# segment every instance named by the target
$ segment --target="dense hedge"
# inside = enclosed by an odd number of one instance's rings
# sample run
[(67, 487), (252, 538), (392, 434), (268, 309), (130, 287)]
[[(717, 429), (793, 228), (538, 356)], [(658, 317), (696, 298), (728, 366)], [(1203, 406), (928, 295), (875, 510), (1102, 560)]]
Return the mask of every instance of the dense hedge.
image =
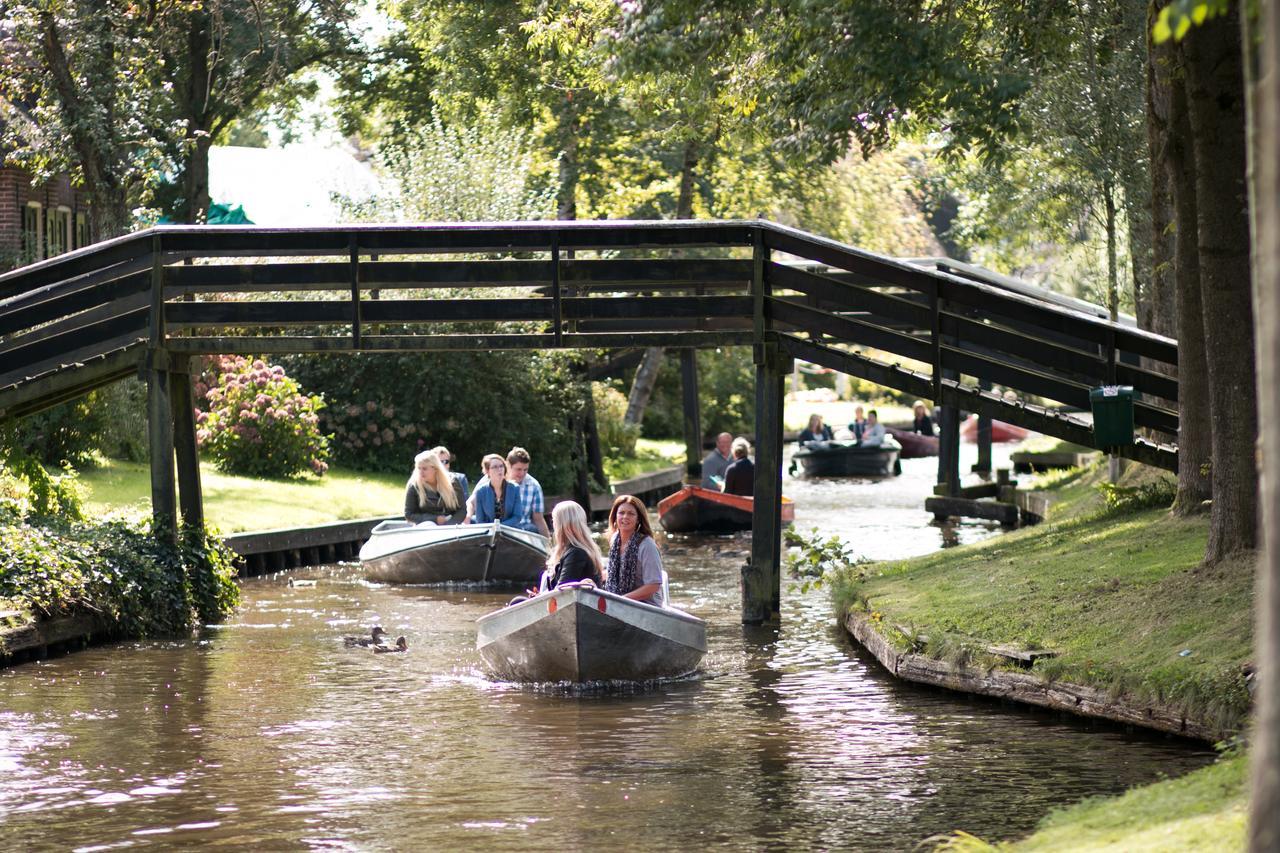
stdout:
[[(735, 435), (754, 434), (755, 371), (749, 346), (699, 351), (697, 358), (700, 404), (700, 424), (704, 436), (726, 431)], [(680, 364), (677, 352), (673, 350), (667, 353), (643, 420), (643, 435), (652, 438), (683, 438), (683, 403)], [(625, 394), (631, 387), (621, 386)]]
[(356, 469), (410, 473), (413, 456), (422, 449), (445, 444), (454, 456), (454, 470), (465, 472), (473, 484), (479, 479), (481, 458), (488, 453), (505, 454), (513, 445), (524, 446), (532, 456), (531, 470), (549, 495), (570, 490), (575, 472), (575, 443), (568, 423), (580, 411), (589, 389), (573, 366), (574, 354), (555, 352), (447, 352), (291, 356), (283, 360), (287, 371), (312, 393), (323, 393), (327, 406), (320, 413), (320, 430), (331, 435), (332, 462)]

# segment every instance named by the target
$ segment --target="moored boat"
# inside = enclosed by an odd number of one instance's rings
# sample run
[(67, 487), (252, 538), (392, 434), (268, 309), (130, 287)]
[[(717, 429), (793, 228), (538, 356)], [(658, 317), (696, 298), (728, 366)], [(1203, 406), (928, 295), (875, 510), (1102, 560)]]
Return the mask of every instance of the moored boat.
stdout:
[(477, 649), (488, 671), (497, 678), (510, 681), (541, 682), (645, 681), (682, 676), (695, 670), (706, 652), (706, 626), (704, 621), (677, 609), (641, 603), (582, 583), (558, 588), (484, 616), (477, 621)]
[[(997, 420), (992, 420), (992, 439), (993, 443), (1015, 442), (1022, 441), (1030, 435), (1030, 431), (1022, 427)], [(970, 443), (977, 443), (978, 415), (973, 414), (962, 424), (960, 432), (963, 440)]]
[(813, 442), (793, 453), (790, 471), (794, 476), (799, 470), (808, 476), (894, 476), (902, 473), (899, 458), (901, 448), (893, 438), (887, 436), (881, 445), (868, 446), (855, 442), (837, 441)]
[[(659, 520), (665, 530), (675, 533), (705, 532), (714, 533), (726, 533), (751, 529), (752, 524), (754, 499), (750, 496), (734, 495), (688, 485), (658, 503)], [(794, 521), (795, 508), (792, 500), (784, 496), (782, 500), (781, 515), (783, 524)]]
[(428, 522), (416, 525), (403, 521), (386, 521), (375, 527), (359, 554), (367, 579), (381, 582), (415, 584), (458, 582), (509, 584), (535, 584), (545, 566), (549, 550), (546, 537), (498, 523), (479, 525), (438, 525)]
[(909, 429), (886, 425), (886, 432), (893, 437), (901, 447), (900, 458), (917, 458), (937, 456), (939, 452), (939, 440), (937, 436), (931, 436), (917, 433)]

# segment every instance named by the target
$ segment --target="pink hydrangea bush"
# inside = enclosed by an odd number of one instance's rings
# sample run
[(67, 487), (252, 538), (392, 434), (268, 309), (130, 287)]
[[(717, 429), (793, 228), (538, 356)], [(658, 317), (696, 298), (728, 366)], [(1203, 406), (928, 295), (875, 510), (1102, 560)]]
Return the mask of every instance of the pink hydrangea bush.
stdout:
[(329, 440), (319, 429), (319, 413), (325, 405), (321, 396), (304, 394), (296, 381), (286, 375), (283, 367), (240, 356), (219, 356), (208, 359), (195, 384), (197, 402), (197, 439), (200, 449), (223, 472), (253, 476), (294, 477), (310, 472), (320, 476), (328, 470)]

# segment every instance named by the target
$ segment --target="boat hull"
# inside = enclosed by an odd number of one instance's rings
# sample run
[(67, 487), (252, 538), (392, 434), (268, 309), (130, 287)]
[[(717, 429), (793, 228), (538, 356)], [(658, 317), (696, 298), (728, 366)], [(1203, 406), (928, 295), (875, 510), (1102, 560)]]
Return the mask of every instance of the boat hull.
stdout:
[(864, 447), (860, 445), (837, 442), (824, 442), (802, 448), (793, 455), (791, 470), (793, 474), (800, 470), (807, 476), (894, 476), (901, 472), (899, 460), (900, 448), (895, 444), (876, 447)]
[(408, 584), (455, 583), (529, 584), (536, 585), (547, 560), (547, 540), (538, 534), (519, 530), (495, 523), (490, 525), (440, 526), (411, 526), (374, 532), (361, 550), (360, 557), (367, 579), (378, 582)]
[[(690, 486), (664, 499), (658, 504), (659, 520), (665, 531), (676, 533), (729, 533), (751, 529), (753, 521), (753, 498), (749, 496), (729, 495), (716, 491)], [(783, 497), (781, 511), (783, 524), (794, 522), (794, 504), (790, 498)]]
[[(1017, 442), (1022, 441), (1029, 437), (1030, 431), (1022, 427), (993, 419), (992, 426), (992, 443), (998, 443)], [(972, 415), (961, 425), (961, 438), (968, 443), (976, 443), (978, 430), (978, 415)]]
[(487, 670), (498, 679), (520, 682), (548, 682), (645, 681), (683, 676), (695, 670), (706, 652), (706, 623), (682, 611), (639, 603), (592, 587), (562, 587), (478, 619), (477, 649)]
[(897, 442), (901, 447), (900, 458), (906, 459), (911, 458), (936, 457), (939, 453), (939, 440), (937, 436), (930, 436), (914, 432), (910, 430), (894, 427), (886, 427), (886, 432), (894, 437)]

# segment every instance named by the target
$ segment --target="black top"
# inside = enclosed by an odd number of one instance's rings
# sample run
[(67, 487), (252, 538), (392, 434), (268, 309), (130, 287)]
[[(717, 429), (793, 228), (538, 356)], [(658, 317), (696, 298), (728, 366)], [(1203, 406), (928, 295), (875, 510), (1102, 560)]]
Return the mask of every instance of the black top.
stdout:
[(814, 441), (829, 441), (833, 440), (834, 435), (831, 427), (824, 424), (818, 433), (814, 433), (807, 427), (801, 431), (799, 438), (800, 443), (806, 443)]
[(851, 422), (848, 427), (855, 439), (860, 441), (865, 430), (867, 422), (864, 420), (860, 422), (858, 421)]
[(597, 575), (595, 565), (585, 550), (572, 544), (566, 551), (556, 566), (552, 587), (557, 587), (563, 584), (572, 583), (589, 579), (598, 583), (602, 580)]
[(450, 483), (454, 487), (455, 495), (459, 502), (458, 508), (451, 512), (445, 508), (441, 495), (429, 486), (425, 486), (426, 502), (421, 503), (416, 489), (413, 484), (407, 484), (405, 499), (405, 517), (407, 521), (417, 523), (428, 520), (434, 521), (440, 516), (449, 516), (448, 523), (454, 523), (460, 521), (465, 513), (465, 498), (457, 494), (458, 483), (451, 478)]
[(929, 436), (935, 436), (935, 430), (934, 425), (929, 415), (926, 414), (914, 419), (913, 424), (913, 432)]
[(723, 492), (729, 494), (752, 496), (754, 488), (754, 465), (748, 457), (735, 460), (726, 470)]

